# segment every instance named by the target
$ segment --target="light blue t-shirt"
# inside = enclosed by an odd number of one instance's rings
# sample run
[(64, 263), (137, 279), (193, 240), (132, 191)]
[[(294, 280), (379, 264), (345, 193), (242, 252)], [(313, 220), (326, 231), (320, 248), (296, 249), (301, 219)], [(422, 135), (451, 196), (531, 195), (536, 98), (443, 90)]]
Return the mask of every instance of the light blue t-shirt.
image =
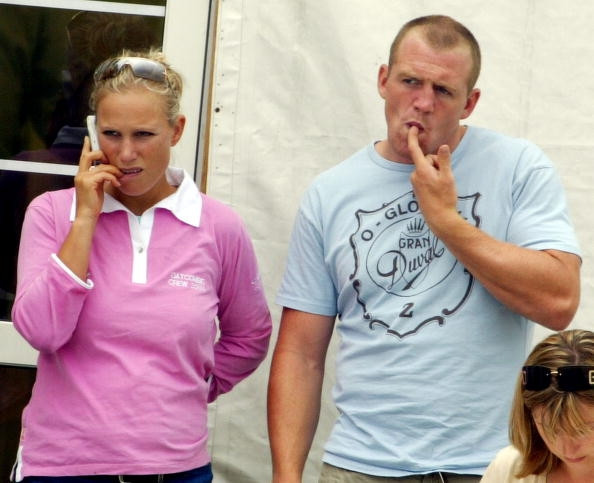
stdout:
[[(380, 157), (372, 143), (343, 162), (318, 176), (305, 194), (297, 215), (284, 278), (276, 300), (280, 305), (307, 312), (339, 316), (337, 328), (341, 338), (336, 364), (336, 383), (332, 393), (339, 415), (325, 448), (324, 461), (343, 468), (372, 475), (395, 476), (442, 471), (481, 474), (499, 449), (507, 445), (508, 412), (516, 378), (525, 356), (532, 323), (499, 303), (475, 280), (428, 229), (408, 181), (414, 166), (392, 162)], [(562, 187), (550, 160), (534, 144), (470, 126), (452, 156), (460, 213), (467, 220), (495, 238), (531, 249), (556, 249), (579, 254), (579, 249), (568, 214)]]

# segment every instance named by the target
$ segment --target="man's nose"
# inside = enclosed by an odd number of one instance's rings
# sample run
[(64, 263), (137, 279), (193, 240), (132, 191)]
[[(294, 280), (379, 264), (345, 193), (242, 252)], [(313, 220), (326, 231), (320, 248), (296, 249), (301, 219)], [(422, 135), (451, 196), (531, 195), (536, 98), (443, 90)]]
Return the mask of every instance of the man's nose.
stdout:
[(415, 108), (423, 112), (432, 112), (434, 108), (435, 100), (435, 93), (430, 85), (426, 85), (428, 86), (424, 86), (416, 92), (416, 96), (414, 104)]

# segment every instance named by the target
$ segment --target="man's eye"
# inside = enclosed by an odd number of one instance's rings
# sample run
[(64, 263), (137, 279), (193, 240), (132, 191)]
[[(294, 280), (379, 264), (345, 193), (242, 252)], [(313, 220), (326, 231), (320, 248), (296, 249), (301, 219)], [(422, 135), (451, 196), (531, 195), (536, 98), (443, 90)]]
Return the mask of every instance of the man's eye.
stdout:
[(149, 137), (154, 135), (154, 133), (147, 131), (139, 131), (134, 134), (138, 137)]
[(451, 95), (450, 91), (446, 88), (441, 86), (437, 86), (436, 89), (439, 93), (446, 95)]
[(109, 130), (105, 130), (101, 132), (105, 136), (110, 137), (114, 137), (119, 136), (119, 133), (116, 131)]

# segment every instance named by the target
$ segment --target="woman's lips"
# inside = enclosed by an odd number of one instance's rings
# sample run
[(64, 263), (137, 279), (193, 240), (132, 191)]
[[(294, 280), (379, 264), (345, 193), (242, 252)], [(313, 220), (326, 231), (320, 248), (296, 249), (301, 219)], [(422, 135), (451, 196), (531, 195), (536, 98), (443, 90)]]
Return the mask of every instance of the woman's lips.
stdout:
[(125, 168), (120, 168), (120, 170), (123, 174), (125, 176), (132, 176), (140, 173), (141, 171), (142, 173), (142, 168), (129, 168), (123, 169)]
[(582, 462), (585, 458), (585, 456), (581, 456), (583, 457), (573, 458), (565, 458), (566, 463), (568, 463), (573, 464)]

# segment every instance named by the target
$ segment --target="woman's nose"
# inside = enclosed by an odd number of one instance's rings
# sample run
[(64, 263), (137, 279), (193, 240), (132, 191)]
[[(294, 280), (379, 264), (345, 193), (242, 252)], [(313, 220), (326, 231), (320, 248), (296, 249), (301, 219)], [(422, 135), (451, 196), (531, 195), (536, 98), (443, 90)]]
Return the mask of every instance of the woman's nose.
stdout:
[(120, 145), (120, 158), (122, 162), (128, 162), (136, 160), (136, 149), (135, 144), (133, 140), (128, 138), (123, 138)]
[(573, 437), (565, 435), (561, 436), (560, 434), (559, 439), (559, 445), (562, 451), (562, 455), (568, 458), (575, 458), (583, 456), (580, 451), (582, 446), (582, 439), (578, 437)]

